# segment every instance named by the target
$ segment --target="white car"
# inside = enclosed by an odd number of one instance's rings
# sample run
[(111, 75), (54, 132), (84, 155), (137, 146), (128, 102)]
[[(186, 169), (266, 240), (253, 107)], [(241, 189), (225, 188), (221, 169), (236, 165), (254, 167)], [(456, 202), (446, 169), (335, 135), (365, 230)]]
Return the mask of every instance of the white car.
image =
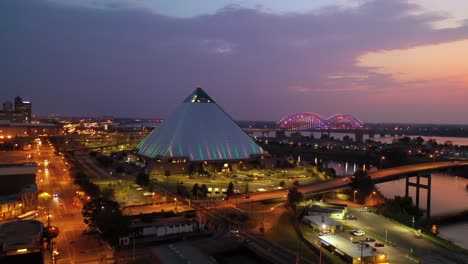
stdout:
[(358, 231), (354, 231), (353, 234), (353, 235), (358, 236), (366, 235), (364, 234), (366, 233), (362, 230), (356, 230)]

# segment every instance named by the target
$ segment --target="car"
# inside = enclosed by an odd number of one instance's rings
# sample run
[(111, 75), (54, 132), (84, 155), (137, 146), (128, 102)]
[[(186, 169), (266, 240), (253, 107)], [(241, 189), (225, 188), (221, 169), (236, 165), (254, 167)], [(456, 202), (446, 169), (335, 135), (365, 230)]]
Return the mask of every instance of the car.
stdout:
[(367, 242), (375, 242), (375, 239), (370, 237), (366, 237), (364, 240)]
[(356, 230), (358, 231), (354, 231), (353, 234), (353, 235), (358, 236), (366, 235), (364, 234), (366, 233), (362, 230)]
[(239, 237), (239, 230), (235, 229), (231, 229), (230, 232), (230, 234), (237, 237), (238, 235)]
[(350, 179), (346, 177), (344, 178), (340, 181), (346, 182), (350, 181), (348, 180)]
[(59, 196), (59, 194), (58, 193), (54, 193), (53, 196), (54, 198), (55, 196), (55, 198)]
[(376, 247), (384, 247), (384, 244), (379, 242), (377, 242), (373, 245)]
[(356, 216), (352, 215), (348, 214), (350, 215), (346, 215), (345, 218), (347, 220), (357, 220)]
[(251, 197), (248, 195), (244, 195), (243, 198), (245, 199), (249, 199)]

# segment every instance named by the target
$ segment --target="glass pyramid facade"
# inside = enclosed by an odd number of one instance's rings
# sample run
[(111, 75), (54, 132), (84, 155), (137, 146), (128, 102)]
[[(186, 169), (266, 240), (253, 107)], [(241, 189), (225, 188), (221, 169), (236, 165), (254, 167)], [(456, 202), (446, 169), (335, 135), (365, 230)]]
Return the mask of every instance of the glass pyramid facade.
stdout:
[(205, 161), (244, 160), (251, 159), (251, 155), (261, 155), (266, 153), (262, 148), (255, 143), (253, 139), (249, 136), (216, 104), (214, 100), (205, 93), (201, 88), (197, 88), (189, 97), (182, 102), (172, 115), (138, 144), (137, 148), (138, 154), (151, 159), (160, 158), (188, 158), (192, 161)]

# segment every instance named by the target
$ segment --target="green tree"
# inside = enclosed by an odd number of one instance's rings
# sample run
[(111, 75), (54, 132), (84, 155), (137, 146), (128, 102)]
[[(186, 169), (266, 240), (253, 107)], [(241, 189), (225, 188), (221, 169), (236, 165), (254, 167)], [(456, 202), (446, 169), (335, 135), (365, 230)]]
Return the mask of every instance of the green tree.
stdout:
[(279, 186), (283, 188), (285, 185), (285, 181), (283, 180), (279, 182)]
[(203, 183), (200, 187), (200, 194), (205, 198), (206, 198), (208, 191), (208, 189), (206, 185), (204, 184)]
[(327, 168), (324, 170), (324, 174), (326, 175), (326, 177), (332, 178), (336, 178), (336, 173), (335, 169), (334, 169), (330, 167), (331, 168)]
[(226, 194), (229, 198), (229, 196), (233, 196), (234, 194), (234, 186), (232, 182), (230, 182), (228, 186), (226, 192)]
[(296, 209), (297, 203), (301, 202), (304, 198), (304, 197), (303, 193), (299, 192), (296, 187), (292, 187), (294, 188), (290, 188), (288, 194), (287, 199), (289, 204), (295, 209)]
[(417, 138), (413, 139), (414, 143), (419, 146), (422, 146), (423, 145), (425, 141), (422, 137), (418, 136)]
[(99, 197), (91, 200), (83, 205), (82, 213), (85, 224), (92, 230), (98, 231), (100, 238), (112, 245), (116, 245), (119, 237), (127, 234), (129, 229), (129, 223), (120, 210), (120, 205), (116, 202)]
[(140, 172), (136, 177), (136, 183), (142, 186), (146, 186), (149, 185), (150, 182), (149, 175), (143, 172)]
[(358, 190), (356, 199), (361, 203), (363, 203), (365, 197), (366, 197), (371, 194), (374, 189), (374, 183), (370, 177), (365, 171), (361, 170), (357, 170), (354, 175), (354, 177), (352, 183), (352, 189), (356, 189)]
[(104, 199), (111, 200), (115, 198), (115, 192), (114, 188), (110, 187), (106, 187), (101, 190), (101, 195)]
[(165, 177), (166, 175), (166, 179), (168, 182), (168, 178), (171, 174), (171, 172), (169, 170), (165, 170), (164, 175)]
[(198, 200), (199, 190), (200, 192), (200, 187), (198, 183), (197, 183), (193, 185), (192, 191), (191, 194), (192, 192), (192, 197), (197, 197)]

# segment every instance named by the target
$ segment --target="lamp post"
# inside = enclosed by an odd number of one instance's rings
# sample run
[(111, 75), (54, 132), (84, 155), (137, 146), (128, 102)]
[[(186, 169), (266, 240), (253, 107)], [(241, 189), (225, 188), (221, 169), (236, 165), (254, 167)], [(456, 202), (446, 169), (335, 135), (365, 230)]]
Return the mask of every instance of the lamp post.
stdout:
[(373, 202), (374, 196), (376, 193), (374, 190), (371, 194), (371, 206), (374, 206), (374, 200)]
[(177, 211), (177, 198), (174, 198), (175, 204), (175, 211)]
[(415, 219), (414, 215), (412, 218), (412, 227), (414, 230)]
[(354, 204), (356, 204), (356, 195), (358, 191), (359, 190), (354, 190), (353, 195)]
[(382, 169), (383, 163), (383, 161), (387, 158), (385, 156), (381, 156), (380, 161), (380, 169)]

